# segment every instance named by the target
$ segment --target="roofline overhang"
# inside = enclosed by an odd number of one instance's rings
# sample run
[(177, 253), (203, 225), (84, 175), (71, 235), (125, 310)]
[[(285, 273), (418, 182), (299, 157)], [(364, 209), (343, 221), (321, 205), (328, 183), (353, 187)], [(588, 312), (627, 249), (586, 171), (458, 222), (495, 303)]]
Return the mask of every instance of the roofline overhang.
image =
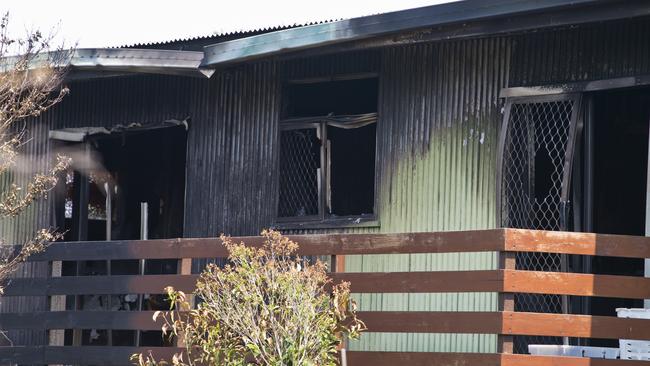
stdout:
[[(334, 22), (284, 30), (215, 44), (204, 47), (205, 56), (201, 64), (202, 68), (213, 68), (229, 64), (253, 60), (276, 55), (328, 46), (353, 41), (359, 41), (405, 31), (482, 21), (526, 15), (559, 12), (571, 9), (575, 10), (575, 20), (570, 16), (548, 19), (540, 16), (539, 21), (526, 25), (521, 25), (521, 30), (533, 29), (541, 27), (556, 26), (593, 21), (605, 20), (650, 14), (650, 4), (631, 0), (476, 0), (454, 2)], [(590, 13), (590, 19), (580, 15), (580, 10), (597, 6), (602, 5), (603, 11)], [(501, 33), (492, 27), (484, 30), (484, 34)], [(511, 22), (504, 22), (504, 30), (512, 31)], [(445, 38), (455, 38), (452, 34)]]
[(199, 67), (204, 56), (204, 52), (146, 49), (110, 49), (77, 49), (71, 59), (69, 65), (73, 72), (86, 71), (96, 72), (100, 71), (112, 73), (118, 72), (129, 73), (141, 73), (164, 74), (209, 78), (213, 74), (213, 70), (203, 69)]
[[(215, 70), (200, 68), (201, 61), (204, 57), (204, 52), (146, 49), (87, 48), (70, 51), (62, 50), (38, 55), (29, 65), (30, 69), (36, 69), (47, 63), (56, 67), (68, 67), (66, 79), (71, 80), (88, 79), (102, 77), (143, 73), (186, 76), (208, 78), (213, 74)], [(5, 58), (0, 64), (0, 69), (13, 67), (12, 61), (18, 57)]]

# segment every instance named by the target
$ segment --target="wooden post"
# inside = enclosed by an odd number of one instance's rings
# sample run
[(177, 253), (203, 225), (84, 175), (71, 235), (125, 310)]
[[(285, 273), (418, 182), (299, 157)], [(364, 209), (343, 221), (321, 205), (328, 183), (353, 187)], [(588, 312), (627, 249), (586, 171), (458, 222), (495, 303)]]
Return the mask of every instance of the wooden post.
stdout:
[[(48, 334), (50, 346), (65, 346), (65, 329), (50, 329)], [(66, 295), (53, 295), (50, 299), (50, 311), (66, 311)], [(53, 261), (52, 264), (51, 277), (62, 277), (62, 261)], [(63, 366), (61, 365), (52, 365), (55, 366)]]
[[(66, 295), (52, 295), (50, 301), (50, 311), (66, 311)], [(64, 344), (65, 330), (49, 330), (49, 345), (54, 346), (63, 346)], [(53, 261), (52, 264), (51, 277), (62, 277), (62, 261)]]
[[(497, 353), (503, 353), (510, 354), (514, 352), (514, 337), (510, 335), (498, 335)], [(516, 254), (508, 252), (499, 252), (499, 268), (507, 270), (516, 270)], [(499, 293), (499, 311), (504, 311), (515, 312), (515, 307), (514, 294), (510, 293)]]
[[(190, 258), (182, 258), (180, 262), (180, 271), (179, 271), (181, 275), (191, 275), (192, 273), (192, 259)], [(186, 293), (188, 302), (192, 308), (195, 306), (195, 295), (191, 294), (187, 294)]]
[[(330, 262), (330, 273), (345, 272), (345, 256), (331, 255)], [(346, 337), (337, 348), (339, 351), (340, 358), (339, 362), (341, 366), (347, 365), (347, 359), (346, 350), (348, 346), (348, 340)]]
[[(179, 273), (182, 275), (191, 275), (192, 263), (192, 258), (183, 258), (180, 260), (180, 264)], [(195, 304), (195, 295), (191, 294), (186, 294), (186, 299), (190, 306), (190, 308), (194, 308)], [(181, 348), (186, 347), (186, 345), (183, 338), (183, 334), (179, 334), (179, 338), (177, 340), (177, 344), (176, 346)]]

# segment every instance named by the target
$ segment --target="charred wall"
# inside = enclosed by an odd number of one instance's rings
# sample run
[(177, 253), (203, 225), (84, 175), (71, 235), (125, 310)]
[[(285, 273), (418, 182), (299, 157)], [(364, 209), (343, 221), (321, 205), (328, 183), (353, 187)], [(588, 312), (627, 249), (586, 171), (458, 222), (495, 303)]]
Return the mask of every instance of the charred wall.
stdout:
[[(133, 123), (156, 123), (169, 119), (181, 120), (189, 116), (202, 116), (195, 112), (201, 110), (197, 104), (207, 87), (207, 81), (180, 77), (144, 75), (74, 82), (69, 85), (70, 93), (63, 101), (37, 119), (27, 121), (25, 125), (29, 141), (23, 147), (25, 159), (15, 171), (0, 177), (0, 188), (14, 182), (24, 185), (34, 173), (45, 171), (52, 162), (54, 153), (48, 137), (48, 130), (73, 127), (112, 127), (119, 124), (126, 125)], [(54, 226), (53, 199), (35, 202), (25, 214), (14, 220), (0, 221), (0, 236), (9, 243), (19, 243), (30, 237), (38, 229)], [(37, 301), (33, 298), (10, 297), (1, 300), (0, 311), (11, 312), (46, 310), (49, 303), (45, 297)], [(14, 344), (41, 344), (46, 341), (46, 334), (36, 331), (18, 331), (9, 333)], [(39, 263), (27, 263), (15, 275), (20, 277), (47, 276), (49, 271), (47, 264)]]
[(577, 27), (544, 30), (511, 36), (511, 39), (515, 42), (509, 86), (532, 86), (579, 81), (587, 81), (650, 74), (650, 17), (637, 18), (596, 24), (588, 24)]

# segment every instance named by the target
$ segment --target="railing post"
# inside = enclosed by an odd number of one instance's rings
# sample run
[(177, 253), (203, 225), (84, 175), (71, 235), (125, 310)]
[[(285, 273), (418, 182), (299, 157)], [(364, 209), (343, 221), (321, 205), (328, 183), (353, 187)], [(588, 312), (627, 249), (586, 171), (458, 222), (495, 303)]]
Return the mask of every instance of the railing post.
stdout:
[[(182, 275), (191, 275), (192, 263), (192, 258), (181, 258), (180, 261), (180, 268), (179, 273)], [(195, 305), (195, 295), (191, 294), (186, 294), (186, 299), (191, 309), (193, 309)], [(187, 346), (184, 341), (184, 334), (179, 334), (177, 341), (177, 346), (182, 348)]]
[[(511, 252), (498, 252), (499, 260), (499, 269), (506, 270), (516, 270), (516, 254)], [(498, 335), (497, 353), (514, 353), (514, 337), (510, 335)], [(515, 302), (513, 293), (499, 293), (499, 311), (504, 311), (515, 312)]]
[[(66, 295), (52, 295), (50, 301), (50, 311), (65, 311), (66, 305)], [(49, 330), (49, 345), (64, 346), (64, 330)], [(62, 261), (53, 261), (52, 264), (51, 277), (62, 277)]]
[[(345, 272), (345, 256), (332, 254), (330, 260), (330, 273)], [(348, 340), (344, 339), (341, 343), (338, 348), (340, 357), (339, 362), (340, 366), (347, 366), (347, 357), (346, 350), (348, 346)]]
[[(48, 336), (49, 338), (49, 346), (65, 346), (65, 329), (51, 329)], [(50, 311), (66, 311), (66, 295), (52, 295), (50, 299)], [(51, 277), (62, 277), (62, 261), (53, 261), (51, 271)]]

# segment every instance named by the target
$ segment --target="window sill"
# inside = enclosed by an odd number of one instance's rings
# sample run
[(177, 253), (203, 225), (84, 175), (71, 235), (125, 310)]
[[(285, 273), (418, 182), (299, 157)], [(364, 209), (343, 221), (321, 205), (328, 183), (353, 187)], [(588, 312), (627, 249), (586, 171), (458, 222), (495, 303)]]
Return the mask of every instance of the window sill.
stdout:
[(277, 221), (272, 225), (276, 229), (282, 230), (311, 229), (321, 229), (346, 228), (380, 227), (380, 221), (375, 217), (360, 217), (355, 217), (328, 218), (324, 220), (310, 221), (283, 221), (279, 222)]

